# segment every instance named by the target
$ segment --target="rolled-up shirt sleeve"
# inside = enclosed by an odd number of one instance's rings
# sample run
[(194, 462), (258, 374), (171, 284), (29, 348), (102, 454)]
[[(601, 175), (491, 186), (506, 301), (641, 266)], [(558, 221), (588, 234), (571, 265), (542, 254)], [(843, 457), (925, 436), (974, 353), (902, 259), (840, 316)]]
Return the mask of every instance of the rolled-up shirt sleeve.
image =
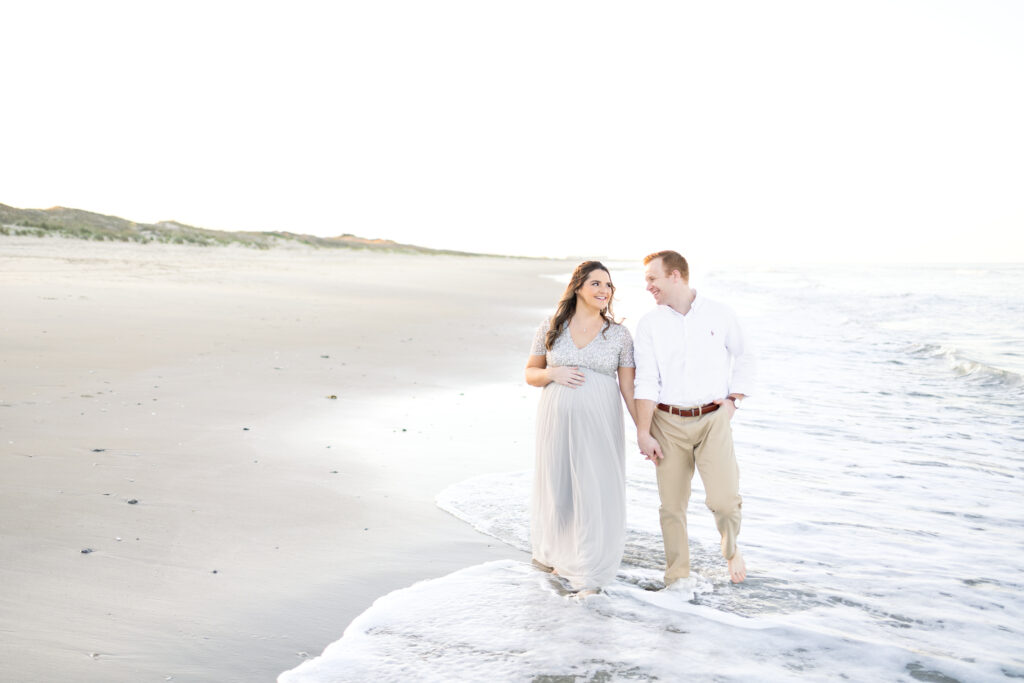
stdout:
[(636, 368), (634, 398), (638, 400), (647, 400), (658, 401), (660, 392), (660, 376), (654, 348), (651, 326), (649, 319), (641, 319), (637, 326), (634, 344), (634, 357)]
[(749, 338), (744, 332), (734, 314), (732, 314), (726, 341), (726, 347), (732, 358), (732, 370), (729, 385), (729, 393), (750, 396), (756, 392), (757, 359), (753, 346)]

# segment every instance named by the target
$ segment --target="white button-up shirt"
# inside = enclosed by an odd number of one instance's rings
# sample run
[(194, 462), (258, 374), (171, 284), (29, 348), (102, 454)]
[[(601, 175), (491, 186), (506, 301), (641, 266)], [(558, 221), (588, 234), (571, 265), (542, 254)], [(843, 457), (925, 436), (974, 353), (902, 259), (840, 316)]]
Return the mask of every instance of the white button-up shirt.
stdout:
[(752, 395), (756, 361), (734, 313), (728, 306), (697, 295), (685, 316), (668, 306), (660, 306), (643, 316), (637, 324), (635, 344), (636, 377), (634, 398), (687, 407), (700, 406), (734, 393)]

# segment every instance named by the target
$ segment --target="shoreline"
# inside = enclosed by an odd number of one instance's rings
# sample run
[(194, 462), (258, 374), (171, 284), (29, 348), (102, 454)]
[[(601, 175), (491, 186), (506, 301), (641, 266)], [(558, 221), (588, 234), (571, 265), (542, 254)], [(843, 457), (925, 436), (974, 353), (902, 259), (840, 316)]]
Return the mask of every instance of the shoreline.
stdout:
[[(350, 621), (386, 592), (483, 562), (524, 555), (438, 509), (433, 498), (448, 483), (502, 469), (520, 469), (532, 459), (532, 433), (481, 458), (487, 387), (514, 392), (539, 310), (552, 306), (561, 286), (542, 275), (567, 269), (563, 262), (299, 250), (271, 251), (0, 237), (1, 329), (7, 341), (0, 398), (0, 449), (3, 555), (0, 628), (9, 635), (0, 649), (8, 674), (21, 679), (232, 681), (272, 680), (338, 639)], [(507, 418), (503, 426), (515, 434), (527, 427)], [(460, 426), (460, 411), (475, 422)]]

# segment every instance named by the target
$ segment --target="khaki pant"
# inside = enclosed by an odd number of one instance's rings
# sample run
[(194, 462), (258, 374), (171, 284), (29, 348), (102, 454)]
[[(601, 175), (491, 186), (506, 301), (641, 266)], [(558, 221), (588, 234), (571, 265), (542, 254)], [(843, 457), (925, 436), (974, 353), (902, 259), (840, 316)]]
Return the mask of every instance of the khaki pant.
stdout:
[(690, 568), (686, 515), (695, 465), (700, 474), (706, 493), (705, 504), (713, 513), (721, 538), (722, 555), (730, 560), (736, 551), (736, 539), (740, 529), (742, 500), (738, 492), (739, 474), (734, 451), (731, 428), (727, 411), (722, 409), (697, 417), (681, 417), (655, 409), (651, 433), (660, 445), (664, 457), (656, 468), (658, 486), (661, 503), (660, 516), (666, 559), (665, 584), (669, 585), (678, 579), (688, 577)]

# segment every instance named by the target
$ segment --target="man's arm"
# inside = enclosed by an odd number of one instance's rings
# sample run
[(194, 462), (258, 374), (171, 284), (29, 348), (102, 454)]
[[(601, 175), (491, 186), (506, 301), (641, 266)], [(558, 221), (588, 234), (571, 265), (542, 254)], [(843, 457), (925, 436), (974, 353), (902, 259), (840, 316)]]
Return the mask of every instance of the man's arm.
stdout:
[(638, 323), (634, 348), (634, 355), (636, 363), (636, 386), (634, 395), (637, 417), (637, 441), (642, 453), (656, 464), (663, 457), (660, 446), (650, 433), (653, 416), (660, 390), (660, 374), (655, 354), (649, 320), (645, 318)]
[(656, 404), (653, 400), (635, 400), (637, 415), (637, 441), (641, 451), (646, 457), (657, 465), (663, 456), (660, 446), (651, 434), (650, 429)]
[(726, 347), (732, 358), (732, 370), (729, 385), (729, 395), (743, 398), (752, 394), (755, 390), (754, 386), (756, 381), (757, 360), (752, 345), (747, 337), (734, 313), (730, 310), (730, 322), (726, 339)]

